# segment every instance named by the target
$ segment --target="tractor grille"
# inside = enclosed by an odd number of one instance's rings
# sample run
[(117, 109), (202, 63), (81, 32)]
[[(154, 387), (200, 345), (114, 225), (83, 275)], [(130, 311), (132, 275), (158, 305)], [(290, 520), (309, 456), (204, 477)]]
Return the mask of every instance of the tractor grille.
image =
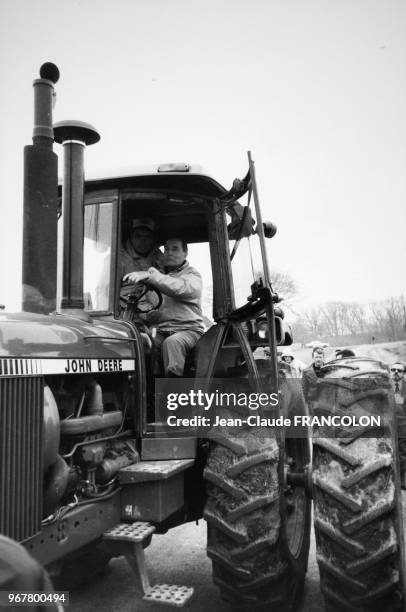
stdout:
[(43, 379), (38, 377), (0, 378), (0, 532), (21, 542), (40, 531), (42, 514), (42, 481), (43, 477), (42, 462), (43, 412)]

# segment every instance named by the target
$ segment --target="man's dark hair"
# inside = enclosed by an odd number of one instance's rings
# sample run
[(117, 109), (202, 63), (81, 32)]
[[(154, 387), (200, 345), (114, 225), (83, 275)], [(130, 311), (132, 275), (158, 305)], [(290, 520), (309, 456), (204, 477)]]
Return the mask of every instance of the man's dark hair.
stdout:
[(182, 245), (182, 249), (187, 253), (188, 253), (188, 245), (187, 241), (183, 239), (178, 236), (172, 236), (166, 240), (165, 239), (165, 243), (169, 241), (170, 240), (175, 240), (179, 241)]

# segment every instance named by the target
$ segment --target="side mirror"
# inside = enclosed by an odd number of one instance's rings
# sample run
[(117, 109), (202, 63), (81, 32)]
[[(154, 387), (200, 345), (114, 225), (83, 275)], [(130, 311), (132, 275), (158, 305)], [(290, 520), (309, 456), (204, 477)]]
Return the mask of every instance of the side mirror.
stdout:
[(266, 238), (273, 238), (275, 235), (277, 231), (277, 226), (271, 222), (266, 220), (263, 224), (264, 234)]

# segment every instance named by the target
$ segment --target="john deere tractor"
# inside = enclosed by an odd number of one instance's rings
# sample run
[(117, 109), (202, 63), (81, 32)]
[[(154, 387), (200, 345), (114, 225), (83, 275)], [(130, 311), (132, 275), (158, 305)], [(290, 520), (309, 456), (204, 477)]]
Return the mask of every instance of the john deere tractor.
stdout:
[[(299, 382), (278, 367), (276, 348), (293, 342), (271, 283), (266, 243), (275, 233), (274, 225), (262, 219), (253, 159), (248, 155), (248, 173), (228, 190), (197, 167), (177, 163), (84, 179), (84, 148), (100, 140), (96, 128), (79, 121), (52, 122), (54, 89), (60, 73), (54, 64), (46, 63), (34, 83), (35, 102), (33, 144), (25, 148), (23, 263), (23, 313), (0, 312), (0, 532), (18, 540), (43, 564), (66, 575), (68, 566), (91, 572), (115, 556), (124, 555), (139, 576), (146, 601), (184, 605), (192, 595), (192, 589), (181, 585), (150, 585), (143, 554), (153, 535), (203, 517), (207, 522), (207, 553), (212, 561), (214, 581), (232, 609), (294, 610), (299, 603), (308, 564), (312, 498), (321, 586), (328, 610), (393, 612), (404, 608), (404, 565), (396, 434), (390, 416), (392, 404), (387, 371), (378, 361), (352, 357), (327, 364), (310, 409), (312, 415), (389, 415), (379, 435), (369, 428), (336, 428), (313, 438), (313, 453), (307, 426), (297, 435), (283, 427), (263, 426), (261, 419), (310, 415)], [(159, 246), (176, 235), (189, 243), (189, 257), (205, 278), (206, 331), (188, 357), (184, 377), (213, 389), (219, 379), (253, 392), (279, 398), (275, 405), (259, 410), (260, 421), (247, 420), (236, 403), (218, 408), (217, 415), (226, 424), (215, 428), (169, 430), (162, 419), (162, 399), (157, 398), (153, 321), (141, 308), (141, 293), (135, 290), (123, 300), (122, 251), (134, 218), (151, 217)], [(57, 142), (64, 151), (63, 184), (58, 186)], [(156, 292), (151, 308), (159, 317), (160, 297)], [(237, 416), (243, 425), (230, 425)]]

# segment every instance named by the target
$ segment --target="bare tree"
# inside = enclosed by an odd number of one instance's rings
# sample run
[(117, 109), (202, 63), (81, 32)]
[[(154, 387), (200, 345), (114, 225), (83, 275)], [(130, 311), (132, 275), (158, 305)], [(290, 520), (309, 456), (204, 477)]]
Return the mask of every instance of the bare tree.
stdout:
[(320, 307), (314, 307), (309, 309), (302, 313), (301, 318), (302, 321), (306, 326), (310, 336), (313, 337), (318, 337), (322, 335), (323, 329), (323, 320), (322, 311)]
[(289, 273), (275, 270), (271, 272), (271, 283), (274, 291), (283, 298), (285, 302), (290, 301), (298, 295), (298, 288), (297, 284), (295, 280)]
[(402, 325), (403, 331), (406, 332), (406, 307), (405, 302), (403, 294), (399, 299), (400, 299), (400, 303), (402, 314), (402, 320), (403, 318)]
[(399, 297), (392, 297), (379, 302), (373, 302), (366, 306), (357, 302), (332, 301), (300, 312), (295, 326), (300, 333), (302, 338), (321, 338), (326, 336), (337, 339), (344, 337), (348, 343), (348, 336), (355, 338), (364, 337), (378, 337), (382, 340), (392, 341), (406, 338), (406, 306), (404, 296)]
[(349, 304), (348, 315), (350, 321), (348, 325), (349, 329), (353, 329), (356, 331), (351, 331), (351, 333), (364, 333), (366, 329), (367, 321), (367, 316), (365, 308), (363, 305), (356, 302), (352, 302)]
[(381, 304), (377, 302), (371, 302), (369, 306), (371, 314), (371, 321), (373, 325), (377, 330), (377, 331), (385, 335), (386, 329), (386, 322), (385, 315), (382, 308)]
[(403, 328), (403, 306), (401, 298), (394, 298), (392, 297), (384, 302), (384, 310), (386, 314), (387, 324), (389, 333), (392, 340), (397, 340)]
[(327, 302), (321, 310), (323, 316), (327, 327), (329, 335), (336, 336), (340, 335), (342, 327), (341, 322), (340, 302)]

